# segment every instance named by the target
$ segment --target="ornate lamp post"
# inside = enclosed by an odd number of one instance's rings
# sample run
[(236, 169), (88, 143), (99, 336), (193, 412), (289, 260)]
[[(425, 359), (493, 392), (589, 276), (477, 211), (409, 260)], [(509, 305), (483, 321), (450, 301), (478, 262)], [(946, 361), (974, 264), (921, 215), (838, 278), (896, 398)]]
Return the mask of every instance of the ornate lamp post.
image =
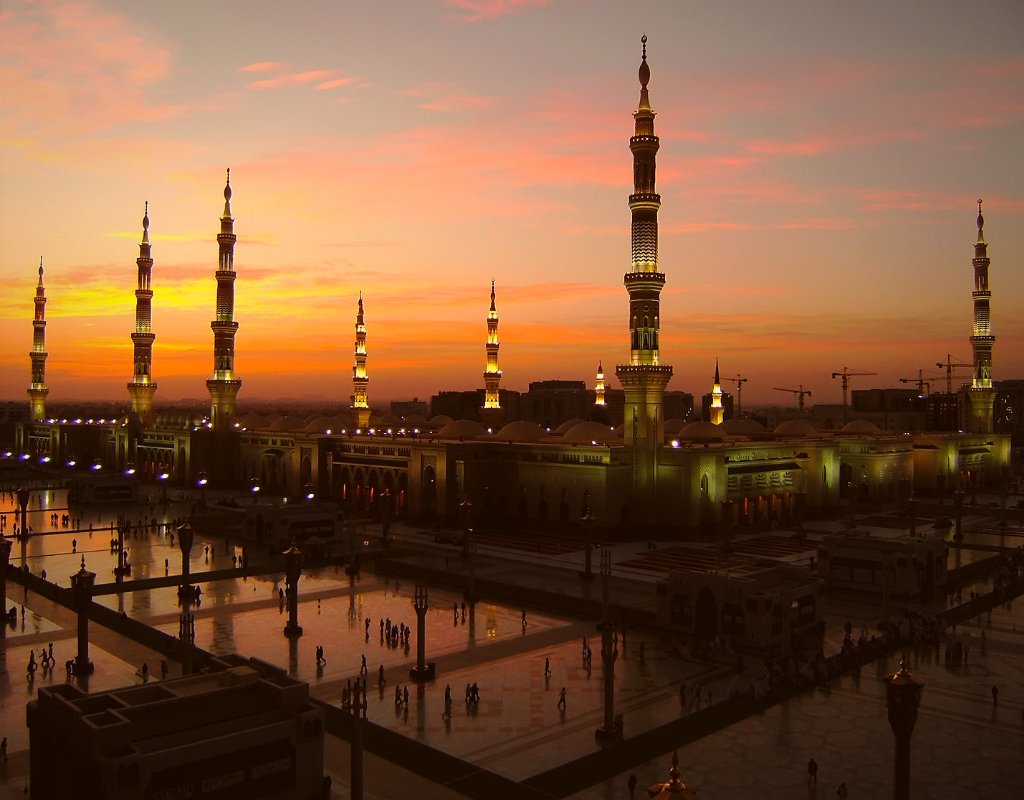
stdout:
[(916, 723), (919, 705), (924, 684), (911, 674), (905, 658), (900, 662), (900, 669), (895, 673), (886, 677), (888, 717), (895, 739), (893, 800), (910, 800), (910, 738)]
[(363, 800), (363, 724), (366, 717), (367, 706), (366, 693), (366, 677), (359, 677), (348, 682), (348, 704), (343, 706), (343, 711), (351, 713), (352, 737), (350, 744), (350, 800)]
[(201, 493), (201, 503), (204, 507), (206, 503), (206, 489), (208, 482), (208, 477), (206, 471), (201, 471), (198, 476), (197, 483)]
[(962, 515), (965, 492), (960, 485), (954, 492), (955, 516), (955, 524), (954, 541), (959, 542), (963, 542)]
[(184, 676), (192, 673), (193, 650), (195, 639), (195, 629), (194, 616), (190, 610), (193, 592), (190, 582), (190, 552), (193, 545), (194, 533), (191, 524), (185, 523), (177, 528), (178, 543), (182, 556), (181, 576), (182, 580), (179, 590), (179, 598), (182, 609), (179, 619), (179, 639), (182, 643), (182, 672)]
[(463, 532), (462, 543), (463, 548), (462, 557), (468, 557), (468, 542), (472, 532), (472, 504), (468, 497), (459, 503), (459, 507)]
[(22, 538), (27, 537), (27, 508), (31, 493), (27, 487), (22, 487), (16, 490), (16, 495), (20, 512), (20, 534)]
[(88, 612), (91, 601), (91, 594), (95, 579), (95, 574), (86, 570), (85, 565), (85, 557), (82, 556), (80, 571), (71, 577), (71, 582), (77, 614), (77, 653), (73, 666), (73, 673), (78, 676), (86, 676), (92, 674), (94, 666), (89, 657), (89, 627)]
[[(0, 534), (0, 598), (6, 598), (6, 577), (12, 546), (12, 541)], [(5, 637), (7, 628), (6, 617), (6, 607), (0, 609), (3, 613), (0, 619), (0, 638)], [(4, 600), (0, 600), (0, 602), (7, 602)]]
[(614, 716), (614, 665), (618, 654), (617, 645), (613, 644), (614, 624), (610, 618), (608, 593), (611, 565), (611, 552), (605, 549), (601, 554), (601, 563), (600, 567), (603, 585), (603, 617), (601, 625), (602, 633), (602, 644), (601, 651), (603, 674), (604, 717), (602, 726), (596, 730), (595, 735), (599, 740), (611, 741), (618, 738)]
[(297, 637), (303, 635), (303, 629), (298, 623), (297, 617), (298, 597), (298, 584), (301, 573), (302, 551), (294, 545), (284, 552), (286, 560), (286, 589), (289, 618), (284, 628), (284, 635), (288, 637)]
[(595, 519), (588, 504), (585, 513), (581, 519), (584, 535), (584, 571), (580, 574), (580, 578), (586, 581), (591, 581), (594, 577), (592, 570), (592, 553), (593, 545), (592, 538)]
[(467, 589), (464, 596), (466, 601), (471, 606), (476, 603), (477, 596), (475, 590), (475, 567), (477, 555), (477, 547), (475, 539), (472, 536), (472, 530), (470, 529), (467, 535), (468, 571), (468, 580)]
[(123, 580), (124, 576), (131, 574), (131, 568), (127, 563), (124, 547), (124, 539), (126, 523), (122, 518), (117, 525), (117, 564), (114, 569), (114, 574), (117, 581)]
[(410, 678), (417, 682), (432, 680), (435, 676), (435, 662), (425, 662), (425, 617), (428, 607), (428, 595), (426, 587), (420, 583), (416, 583), (413, 606), (417, 616), (417, 665), (410, 669)]

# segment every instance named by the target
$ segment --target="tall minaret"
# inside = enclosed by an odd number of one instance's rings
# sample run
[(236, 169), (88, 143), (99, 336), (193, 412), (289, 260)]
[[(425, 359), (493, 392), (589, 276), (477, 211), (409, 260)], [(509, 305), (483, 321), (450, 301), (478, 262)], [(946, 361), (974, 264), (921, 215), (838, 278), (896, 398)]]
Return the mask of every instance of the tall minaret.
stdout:
[(490, 298), (490, 306), (487, 316), (486, 362), (484, 373), (485, 393), (484, 403), (481, 411), (481, 420), (483, 424), (499, 424), (504, 421), (504, 411), (501, 407), (499, 389), (501, 374), (498, 358), (499, 351), (498, 326), (499, 321), (495, 299), (495, 282), (492, 278)]
[(366, 328), (364, 320), (364, 309), (362, 293), (360, 291), (355, 327), (355, 363), (353, 369), (353, 392), (352, 401), (353, 423), (357, 428), (365, 428), (369, 426), (370, 412), (367, 396), (368, 385), (369, 381), (366, 366), (367, 351), (366, 346)]
[(993, 410), (996, 390), (992, 382), (992, 351), (995, 338), (991, 332), (990, 317), (989, 260), (984, 233), (984, 218), (982, 214), (982, 200), (978, 199), (978, 230), (973, 261), (974, 276), (973, 307), (974, 314), (973, 333), (970, 339), (973, 351), (974, 376), (968, 395), (970, 406), (970, 429), (972, 433), (993, 433)]
[(225, 431), (233, 428), (236, 417), (236, 397), (242, 381), (234, 376), (234, 340), (239, 324), (233, 320), (235, 271), (233, 265), (236, 236), (233, 230), (233, 220), (230, 203), (232, 195), (230, 184), (230, 169), (228, 169), (224, 194), (225, 202), (220, 229), (217, 239), (219, 246), (219, 260), (217, 273), (216, 319), (210, 323), (214, 334), (214, 375), (206, 383), (211, 396), (211, 420), (215, 431)]
[(716, 357), (716, 365), (712, 393), (712, 399), (709, 414), (711, 424), (719, 425), (723, 422), (725, 410), (722, 402), (723, 394), (720, 381), (718, 360)]
[(632, 493), (631, 518), (638, 522), (654, 522), (658, 452), (664, 437), (663, 398), (665, 389), (672, 375), (672, 367), (659, 364), (660, 293), (665, 283), (665, 275), (658, 269), (658, 214), (660, 198), (655, 185), (656, 156), (660, 142), (654, 131), (655, 112), (651, 108), (647, 87), (650, 77), (650, 69), (646, 60), (646, 36), (642, 36), (643, 54), (639, 71), (640, 97), (638, 108), (634, 113), (635, 131), (629, 142), (634, 164), (634, 192), (628, 197), (631, 216), (631, 267), (624, 277), (624, 284), (629, 294), (629, 323), (631, 342), (630, 364), (617, 366), (616, 373), (624, 389), (625, 401), (624, 428), (626, 445), (632, 449)]
[(151, 276), (153, 263), (149, 233), (148, 200), (143, 220), (143, 235), (137, 260), (138, 280), (136, 292), (136, 330), (130, 335), (134, 346), (134, 373), (133, 380), (127, 384), (131, 400), (133, 417), (145, 427), (153, 423), (153, 397), (158, 385), (152, 380), (151, 369), (153, 344), (155, 337), (151, 330), (152, 324), (152, 301)]
[(33, 346), (30, 354), (32, 374), (31, 383), (28, 393), (30, 398), (30, 421), (37, 422), (44, 420), (46, 416), (46, 398), (49, 391), (46, 385), (45, 374), (45, 363), (48, 355), (45, 348), (45, 310), (46, 300), (43, 279), (43, 261), (41, 256), (38, 271), (38, 280), (34, 300), (35, 309), (33, 324)]
[(595, 387), (595, 405), (600, 406), (605, 406), (605, 377), (603, 367), (603, 365), (600, 361), (597, 369)]

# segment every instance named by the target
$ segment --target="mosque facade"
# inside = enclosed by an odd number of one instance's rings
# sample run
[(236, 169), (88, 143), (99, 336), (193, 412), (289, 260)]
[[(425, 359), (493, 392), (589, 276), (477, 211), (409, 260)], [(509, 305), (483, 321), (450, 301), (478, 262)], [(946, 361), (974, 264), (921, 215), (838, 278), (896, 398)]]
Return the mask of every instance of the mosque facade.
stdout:
[(409, 417), (391, 420), (371, 416), (366, 320), (362, 293), (356, 309), (352, 407), (332, 417), (270, 417), (238, 413), (236, 400), (242, 381), (235, 373), (234, 248), (236, 242), (229, 172), (218, 236), (213, 373), (206, 383), (210, 398), (209, 415), (155, 413), (152, 257), (147, 206), (139, 255), (133, 378), (128, 384), (132, 412), (112, 420), (59, 420), (46, 415), (45, 292), (41, 267), (36, 291), (29, 420), (16, 429), (16, 449), (27, 458), (46, 458), (54, 464), (183, 487), (231, 487), (263, 498), (317, 496), (360, 516), (386, 508), (397, 517), (426, 522), (563, 529), (591, 516), (599, 527), (640, 527), (712, 537), (724, 529), (800, 519), (804, 514), (827, 512), (854, 495), (879, 500), (950, 491), (958, 485), (997, 480), (1010, 458), (1010, 436), (993, 433), (992, 333), (989, 322), (988, 258), (980, 206), (974, 261), (974, 378), (970, 390), (970, 426), (967, 432), (909, 434), (884, 431), (869, 421), (854, 419), (839, 431), (821, 432), (806, 418), (788, 420), (770, 431), (750, 417), (725, 418), (717, 363), (710, 421), (665, 420), (665, 392), (674, 372), (660, 360), (660, 293), (668, 279), (659, 262), (656, 157), (661, 142), (655, 131), (645, 39), (639, 74), (640, 94), (629, 144), (634, 166), (634, 185), (627, 199), (631, 217), (631, 261), (622, 281), (628, 296), (629, 359), (615, 368), (624, 398), (622, 426), (608, 425), (603, 366), (598, 366), (595, 413), (552, 430), (523, 419), (509, 421), (502, 400), (495, 284), (492, 280), (486, 323), (484, 389), (479, 420)]

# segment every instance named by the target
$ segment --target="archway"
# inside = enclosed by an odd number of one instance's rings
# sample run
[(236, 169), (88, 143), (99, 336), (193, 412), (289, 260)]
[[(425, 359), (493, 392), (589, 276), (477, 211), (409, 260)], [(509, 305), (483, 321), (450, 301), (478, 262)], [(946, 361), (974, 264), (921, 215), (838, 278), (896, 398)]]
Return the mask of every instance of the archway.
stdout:
[(422, 478), (422, 502), (421, 506), (422, 514), (428, 518), (432, 518), (436, 515), (437, 505), (437, 479), (436, 472), (433, 466), (428, 466), (423, 469)]

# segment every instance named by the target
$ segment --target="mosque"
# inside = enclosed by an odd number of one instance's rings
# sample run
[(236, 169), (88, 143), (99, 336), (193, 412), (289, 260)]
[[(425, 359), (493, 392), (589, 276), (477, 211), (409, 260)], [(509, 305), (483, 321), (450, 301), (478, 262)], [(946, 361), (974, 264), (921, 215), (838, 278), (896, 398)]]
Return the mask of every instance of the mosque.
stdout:
[(127, 387), (132, 411), (116, 420), (67, 420), (46, 415), (45, 293), (42, 262), (36, 289), (29, 420), (15, 431), (20, 457), (122, 480), (124, 475), (174, 486), (236, 488), (261, 499), (315, 496), (357, 515), (379, 513), (426, 523), (564, 529), (586, 517), (598, 528), (642, 528), (673, 536), (711, 538), (724, 529), (781, 522), (835, 509), (851, 494), (881, 500), (933, 494), (997, 481), (1010, 460), (1010, 435), (994, 433), (989, 266), (980, 201), (974, 257), (973, 381), (963, 391), (970, 411), (967, 431), (914, 434), (885, 430), (857, 418), (837, 431), (820, 431), (806, 418), (785, 421), (771, 431), (747, 416), (725, 420), (717, 364), (708, 420), (687, 423), (665, 417), (665, 395), (674, 370), (660, 360), (660, 294), (667, 280), (659, 264), (656, 159), (660, 144), (648, 87), (651, 76), (645, 38), (631, 148), (635, 181), (628, 201), (631, 217), (631, 259), (623, 281), (629, 300), (629, 357), (614, 369), (623, 395), (623, 425), (608, 425), (604, 369), (598, 368), (594, 414), (552, 430), (530, 421), (509, 419), (502, 402), (496, 288), (492, 281), (486, 327), (483, 405), (476, 420), (415, 417), (374, 420), (370, 406), (366, 315), (362, 293), (356, 307), (352, 407), (334, 417), (301, 418), (240, 415), (236, 404), (243, 380), (235, 373), (234, 264), (235, 233), (229, 170), (219, 231), (213, 370), (206, 383), (210, 398), (209, 415), (158, 414), (154, 408), (152, 259), (147, 205), (139, 253), (133, 376)]

